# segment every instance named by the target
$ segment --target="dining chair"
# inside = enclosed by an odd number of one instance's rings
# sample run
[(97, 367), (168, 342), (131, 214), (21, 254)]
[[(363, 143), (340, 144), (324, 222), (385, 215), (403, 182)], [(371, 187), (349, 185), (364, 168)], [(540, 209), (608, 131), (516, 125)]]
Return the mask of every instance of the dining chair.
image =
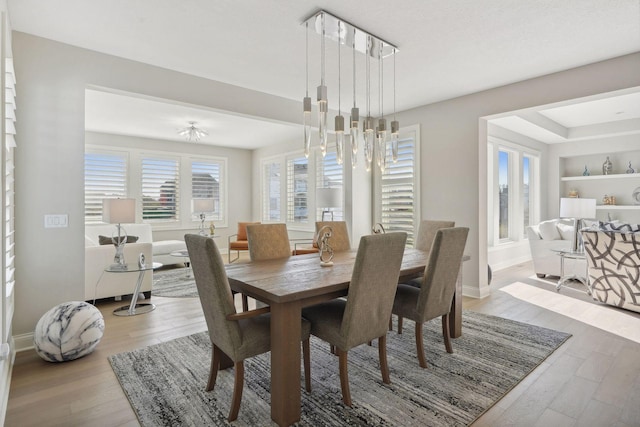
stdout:
[(442, 316), (442, 329), (446, 351), (449, 353), (453, 352), (450, 339), (449, 314), (456, 289), (456, 284), (469, 229), (465, 227), (443, 228), (437, 231), (429, 254), (429, 258), (424, 271), (423, 282), (420, 288), (400, 283), (397, 288), (392, 313), (400, 316), (405, 317), (415, 322), (415, 334), (417, 353), (419, 363), (422, 368), (427, 368), (423, 344), (423, 323), (439, 316)]
[[(214, 388), (220, 364), (225, 355), (234, 362), (235, 375), (234, 388), (228, 420), (232, 421), (237, 418), (242, 397), (244, 378), (244, 360), (251, 357), (270, 351), (271, 346), (270, 331), (270, 307), (237, 313), (234, 305), (230, 286), (221, 255), (213, 239), (195, 234), (186, 234), (185, 240), (189, 253), (196, 285), (212, 345), (212, 355), (210, 371), (206, 391), (210, 391)], [(310, 349), (309, 345), (310, 325), (308, 321), (301, 319), (301, 336), (305, 375), (305, 389), (311, 391), (310, 376)]]
[(407, 237), (405, 233), (389, 233), (382, 235), (368, 235), (361, 238), (357, 253), (346, 300), (338, 299), (303, 308), (303, 317), (311, 322), (311, 333), (330, 344), (339, 358), (339, 369), (343, 403), (348, 406), (352, 405), (349, 387), (347, 364), (347, 354), (350, 349), (378, 338), (379, 359), (383, 382), (389, 385), (390, 379), (386, 355), (386, 344), (387, 322), (390, 316)]
[[(455, 225), (455, 221), (432, 220), (422, 220), (419, 226), (418, 233), (415, 244), (416, 249), (426, 252), (430, 252), (436, 233), (439, 229), (454, 227)], [(423, 281), (423, 275), (405, 282), (406, 284), (420, 288)], [(398, 334), (402, 334), (403, 321), (402, 317), (398, 315)], [(392, 330), (392, 325), (390, 320), (389, 330)]]
[(256, 261), (283, 258), (291, 256), (291, 251), (286, 224), (253, 224), (247, 226), (247, 234), (250, 259)]
[(315, 226), (317, 234), (325, 225), (331, 227), (332, 231), (332, 235), (329, 239), (329, 243), (332, 249), (336, 252), (350, 250), (351, 248), (350, 238), (345, 221), (317, 221)]

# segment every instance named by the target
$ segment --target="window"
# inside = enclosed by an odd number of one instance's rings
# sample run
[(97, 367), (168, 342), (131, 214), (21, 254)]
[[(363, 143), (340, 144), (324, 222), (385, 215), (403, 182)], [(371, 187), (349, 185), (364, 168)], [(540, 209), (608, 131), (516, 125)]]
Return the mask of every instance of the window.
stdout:
[(226, 226), (227, 212), (227, 189), (226, 184), (227, 162), (225, 158), (204, 156), (196, 158), (187, 154), (142, 151), (134, 148), (117, 150), (105, 147), (88, 145), (85, 154), (85, 223), (96, 223), (102, 221), (102, 200), (106, 197), (130, 197), (138, 200), (137, 213), (137, 222), (148, 222), (155, 228), (164, 228), (189, 229), (200, 223), (199, 214), (192, 212), (192, 198), (212, 198), (214, 202), (214, 213), (207, 213), (207, 218), (219, 225)]
[(141, 161), (141, 183), (142, 205), (142, 216), (143, 222), (160, 222), (177, 221), (179, 217), (179, 164), (177, 159), (149, 157), (144, 157)]
[(295, 223), (309, 223), (308, 203), (309, 181), (309, 166), (308, 159), (303, 156), (287, 160), (287, 221)]
[(102, 222), (102, 200), (105, 198), (127, 197), (127, 162), (128, 156), (124, 153), (92, 152), (86, 152), (85, 157), (85, 223), (97, 223)]
[(400, 135), (398, 155), (398, 161), (394, 163), (388, 160), (385, 171), (381, 173), (376, 169), (379, 179), (377, 183), (377, 195), (376, 222), (380, 222), (387, 232), (402, 231), (407, 232), (407, 246), (413, 246), (416, 226), (420, 216), (417, 186), (418, 181), (418, 148), (416, 142), (418, 138), (418, 131), (416, 127), (408, 129)]
[[(222, 162), (218, 162), (203, 160), (191, 160), (191, 199), (203, 198), (214, 200), (214, 209), (213, 213), (207, 213), (207, 218), (214, 220), (223, 220), (222, 212), (224, 211), (222, 204), (224, 199), (222, 178), (224, 175)], [(191, 211), (192, 220), (199, 220), (199, 213)]]
[(281, 221), (281, 165), (279, 161), (270, 161), (263, 163), (263, 190), (262, 195), (263, 199), (262, 203), (263, 207), (262, 212), (262, 218), (264, 222), (277, 222)]
[(526, 147), (495, 138), (490, 137), (488, 156), (488, 170), (492, 171), (488, 176), (488, 198), (489, 244), (493, 246), (501, 244), (523, 240), (526, 236), (526, 227), (538, 222), (539, 214), (539, 197), (537, 193), (539, 178), (539, 154)]
[[(335, 150), (331, 151), (328, 151), (323, 159), (321, 154), (317, 151), (315, 152), (316, 164), (316, 188), (337, 188), (341, 190), (343, 189), (343, 165), (338, 165), (337, 160), (337, 155)], [(343, 210), (343, 206), (331, 207), (330, 210), (333, 214), (333, 221), (341, 221), (344, 219)], [(321, 219), (322, 217), (323, 206), (316, 206), (316, 218)]]

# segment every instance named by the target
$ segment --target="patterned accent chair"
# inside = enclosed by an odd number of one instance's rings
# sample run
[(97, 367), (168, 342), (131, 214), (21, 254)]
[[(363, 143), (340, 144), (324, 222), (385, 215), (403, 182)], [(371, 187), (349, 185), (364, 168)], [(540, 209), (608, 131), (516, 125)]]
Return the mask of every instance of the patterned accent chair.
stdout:
[(597, 231), (585, 229), (581, 231), (583, 239), (587, 262), (589, 285), (593, 298), (597, 301), (636, 312), (640, 312), (640, 232), (625, 233), (608, 231)]

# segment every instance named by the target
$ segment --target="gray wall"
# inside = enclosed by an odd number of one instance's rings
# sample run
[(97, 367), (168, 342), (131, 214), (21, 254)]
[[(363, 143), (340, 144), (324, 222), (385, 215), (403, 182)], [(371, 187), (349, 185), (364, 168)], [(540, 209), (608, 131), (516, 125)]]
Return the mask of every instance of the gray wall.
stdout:
[[(13, 47), (18, 84), (18, 142), (16, 175), (17, 253), (15, 334), (31, 332), (41, 314), (57, 303), (81, 297), (84, 288), (83, 205), (84, 99), (84, 90), (89, 84), (293, 123), (300, 122), (300, 101), (293, 101), (65, 45), (21, 33), (14, 33)], [(623, 57), (399, 113), (401, 125), (419, 124), (421, 135), (421, 209), (423, 218), (454, 219), (457, 224), (471, 227), (467, 248), (471, 260), (465, 263), (464, 276), (465, 291), (472, 295), (486, 295), (486, 127), (480, 117), (498, 113), (640, 85), (640, 53)], [(70, 227), (63, 229), (43, 229), (43, 215), (47, 213), (69, 213)], [(251, 173), (248, 167), (242, 173)]]
[[(41, 314), (62, 301), (82, 299), (84, 294), (84, 192), (84, 88), (95, 86), (135, 93), (285, 122), (297, 123), (300, 117), (299, 103), (253, 91), (70, 46), (18, 32), (13, 32), (14, 59), (17, 78), (17, 129), (19, 146), (16, 151), (16, 299), (13, 335), (31, 333)], [(234, 214), (245, 219), (251, 215), (251, 164), (249, 159), (241, 169), (246, 178), (240, 180), (242, 187), (235, 195), (247, 195)], [(44, 214), (69, 214), (69, 228), (44, 229)], [(230, 217), (230, 224), (238, 220)]]

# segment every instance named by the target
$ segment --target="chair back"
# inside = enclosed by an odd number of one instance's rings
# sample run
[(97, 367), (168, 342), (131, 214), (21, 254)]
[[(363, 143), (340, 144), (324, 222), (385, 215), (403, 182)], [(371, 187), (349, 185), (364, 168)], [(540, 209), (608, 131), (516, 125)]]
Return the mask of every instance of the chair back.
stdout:
[(247, 232), (250, 260), (255, 261), (284, 258), (291, 256), (291, 249), (287, 229), (285, 224), (254, 224), (252, 225), (247, 225)]
[(424, 321), (449, 313), (454, 295), (458, 276), (469, 228), (463, 227), (456, 227), (437, 230), (425, 269), (417, 305), (417, 312), (422, 314)]
[(256, 224), (260, 224), (262, 222), (238, 222), (237, 235), (236, 239), (239, 241), (246, 241), (247, 239), (247, 226), (250, 225)]
[(455, 226), (455, 221), (422, 220), (419, 226), (418, 235), (415, 244), (415, 248), (422, 251), (430, 251), (437, 231), (443, 228), (450, 228)]
[(241, 334), (239, 326), (236, 321), (230, 321), (226, 319), (227, 315), (236, 313), (231, 291), (221, 255), (213, 239), (208, 237), (192, 234), (186, 234), (185, 240), (199, 296), (211, 341), (230, 357), (235, 360), (236, 349), (241, 345)]
[(333, 231), (332, 236), (329, 240), (329, 244), (335, 252), (350, 250), (351, 248), (349, 234), (347, 230), (347, 226), (345, 221), (318, 221), (315, 226), (316, 228), (316, 233), (325, 226), (331, 227)]
[(345, 339), (346, 345), (345, 351), (353, 347), (372, 340), (386, 334), (394, 300), (407, 237), (405, 232), (395, 232), (386, 234), (366, 235), (361, 237), (349, 287), (346, 305), (340, 332)]

